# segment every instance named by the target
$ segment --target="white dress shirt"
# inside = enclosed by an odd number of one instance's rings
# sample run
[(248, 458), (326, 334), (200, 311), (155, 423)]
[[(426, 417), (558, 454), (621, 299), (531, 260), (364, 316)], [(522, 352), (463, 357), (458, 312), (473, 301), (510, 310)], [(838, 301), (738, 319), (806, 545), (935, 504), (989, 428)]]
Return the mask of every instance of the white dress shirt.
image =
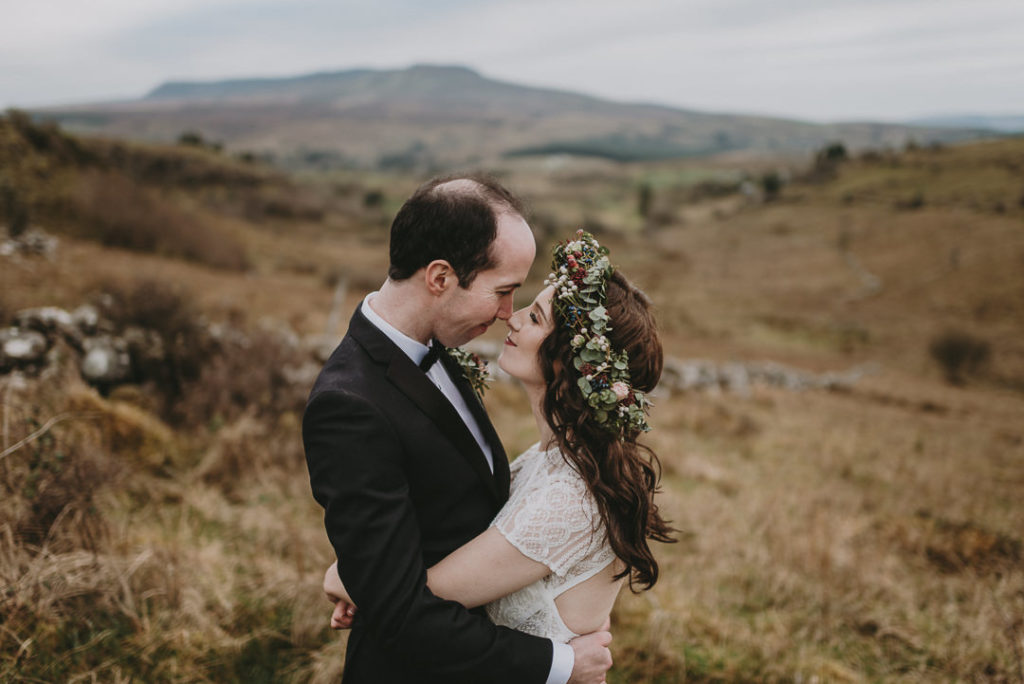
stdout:
[[(461, 395), (442, 363), (434, 363), (425, 375), (436, 385), (457, 411), (483, 452), (492, 473), (494, 469), (492, 451), (484, 438), (480, 428)], [(371, 301), (379, 293), (373, 292), (366, 297), (361, 305), (361, 313), (393, 342), (418, 366), (429, 351), (429, 347), (406, 335), (389, 323), (374, 310)], [(545, 684), (566, 684), (570, 678), (574, 664), (574, 651), (568, 644), (553, 642), (553, 661)]]

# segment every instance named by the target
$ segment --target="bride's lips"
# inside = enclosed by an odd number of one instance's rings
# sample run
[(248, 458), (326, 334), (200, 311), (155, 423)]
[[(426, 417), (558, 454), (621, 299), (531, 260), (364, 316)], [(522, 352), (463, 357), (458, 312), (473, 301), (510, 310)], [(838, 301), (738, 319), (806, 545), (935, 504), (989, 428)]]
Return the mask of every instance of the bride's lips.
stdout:
[(507, 336), (504, 342), (505, 345), (510, 346), (516, 347), (517, 345), (513, 342), (511, 341), (511, 337)]

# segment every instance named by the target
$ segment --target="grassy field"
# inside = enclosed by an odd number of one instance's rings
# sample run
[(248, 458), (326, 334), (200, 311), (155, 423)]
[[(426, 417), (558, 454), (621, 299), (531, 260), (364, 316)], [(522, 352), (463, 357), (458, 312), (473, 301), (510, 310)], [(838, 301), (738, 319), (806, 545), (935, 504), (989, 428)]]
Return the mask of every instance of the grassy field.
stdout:
[[(867, 364), (873, 371), (847, 392), (793, 391), (757, 386), (746, 396), (715, 392), (659, 396), (649, 440), (664, 465), (662, 505), (680, 531), (678, 544), (658, 547), (663, 576), (652, 592), (621, 595), (613, 616), (613, 682), (814, 681), (1024, 681), (1024, 183), (1024, 140), (1008, 140), (956, 148), (907, 150), (851, 159), (801, 182), (799, 168), (774, 202), (751, 202), (735, 191), (720, 194), (702, 182), (734, 183), (766, 172), (734, 161), (647, 165), (513, 160), (501, 174), (532, 203), (542, 246), (584, 224), (599, 223), (616, 262), (653, 297), (670, 356), (716, 360), (772, 360), (815, 373)], [(232, 322), (259, 341), (236, 359), (209, 358), (174, 401), (154, 402), (160, 386), (119, 387), (103, 396), (81, 381), (66, 349), (47, 376), (19, 381), (0, 375), (3, 429), (0, 481), (0, 681), (336, 681), (340, 672), (345, 638), (330, 631), (318, 584), (331, 555), (308, 485), (299, 434), (303, 388), (284, 391), (268, 373), (282, 356), (271, 331), (287, 328), (305, 336), (323, 334), (339, 277), (348, 282), (345, 316), (385, 270), (386, 221), (417, 178), (351, 174), (292, 179), (206, 151), (139, 147), (114, 154), (107, 143), (67, 143), (0, 124), (0, 179), (25, 199), (33, 224), (62, 235), (55, 259), (22, 258), (0, 261), (0, 318), (32, 305), (78, 306), (101, 292), (131, 292), (143, 279), (183, 311)], [(486, 400), (510, 454), (533, 442), (532, 419), (519, 389), (496, 383)], [(989, 349), (987, 363), (950, 381), (928, 349), (954, 331)], [(646, 183), (661, 217), (654, 224), (639, 214), (639, 192)], [(199, 249), (177, 248), (180, 225), (199, 222), (206, 230), (184, 233)], [(162, 239), (131, 240), (109, 226), (157, 232)], [(528, 302), (548, 269), (539, 263), (521, 297)], [(112, 200), (95, 174), (127, 182)], [(105, 214), (121, 194), (134, 209)], [(201, 249), (212, 234), (217, 250)]]

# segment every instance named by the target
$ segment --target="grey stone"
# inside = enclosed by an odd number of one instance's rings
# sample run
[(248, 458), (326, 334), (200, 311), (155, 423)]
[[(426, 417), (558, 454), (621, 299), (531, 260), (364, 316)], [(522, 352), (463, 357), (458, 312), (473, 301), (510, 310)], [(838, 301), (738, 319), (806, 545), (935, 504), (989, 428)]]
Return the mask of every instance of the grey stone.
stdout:
[(39, 307), (20, 311), (15, 316), (15, 323), (18, 327), (31, 329), (42, 333), (59, 332), (64, 333), (74, 327), (72, 316), (66, 311), (57, 307)]
[(59, 243), (58, 239), (36, 228), (32, 228), (21, 235), (4, 241), (0, 246), (0, 256), (8, 257), (25, 255), (32, 256), (43, 256), (51, 259), (55, 254)]
[(71, 314), (72, 323), (80, 332), (86, 335), (91, 335), (95, 334), (100, 323), (100, 315), (98, 309), (94, 306), (87, 304), (77, 307)]
[(37, 331), (11, 327), (0, 332), (0, 365), (6, 366), (13, 365), (26, 365), (41, 361), (50, 345), (46, 337)]
[(124, 381), (131, 375), (131, 359), (126, 342), (122, 339), (103, 336), (86, 339), (84, 343), (85, 354), (81, 364), (81, 373), (86, 380), (94, 384), (111, 384)]

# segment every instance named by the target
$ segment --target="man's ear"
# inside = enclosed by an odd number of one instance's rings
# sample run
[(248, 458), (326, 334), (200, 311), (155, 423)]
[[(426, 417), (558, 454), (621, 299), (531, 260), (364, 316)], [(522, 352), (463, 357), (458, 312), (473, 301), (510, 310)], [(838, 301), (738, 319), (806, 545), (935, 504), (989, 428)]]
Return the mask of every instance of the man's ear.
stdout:
[(424, 270), (424, 281), (428, 292), (437, 297), (458, 284), (458, 279), (451, 265), (445, 260), (434, 260), (427, 265)]

